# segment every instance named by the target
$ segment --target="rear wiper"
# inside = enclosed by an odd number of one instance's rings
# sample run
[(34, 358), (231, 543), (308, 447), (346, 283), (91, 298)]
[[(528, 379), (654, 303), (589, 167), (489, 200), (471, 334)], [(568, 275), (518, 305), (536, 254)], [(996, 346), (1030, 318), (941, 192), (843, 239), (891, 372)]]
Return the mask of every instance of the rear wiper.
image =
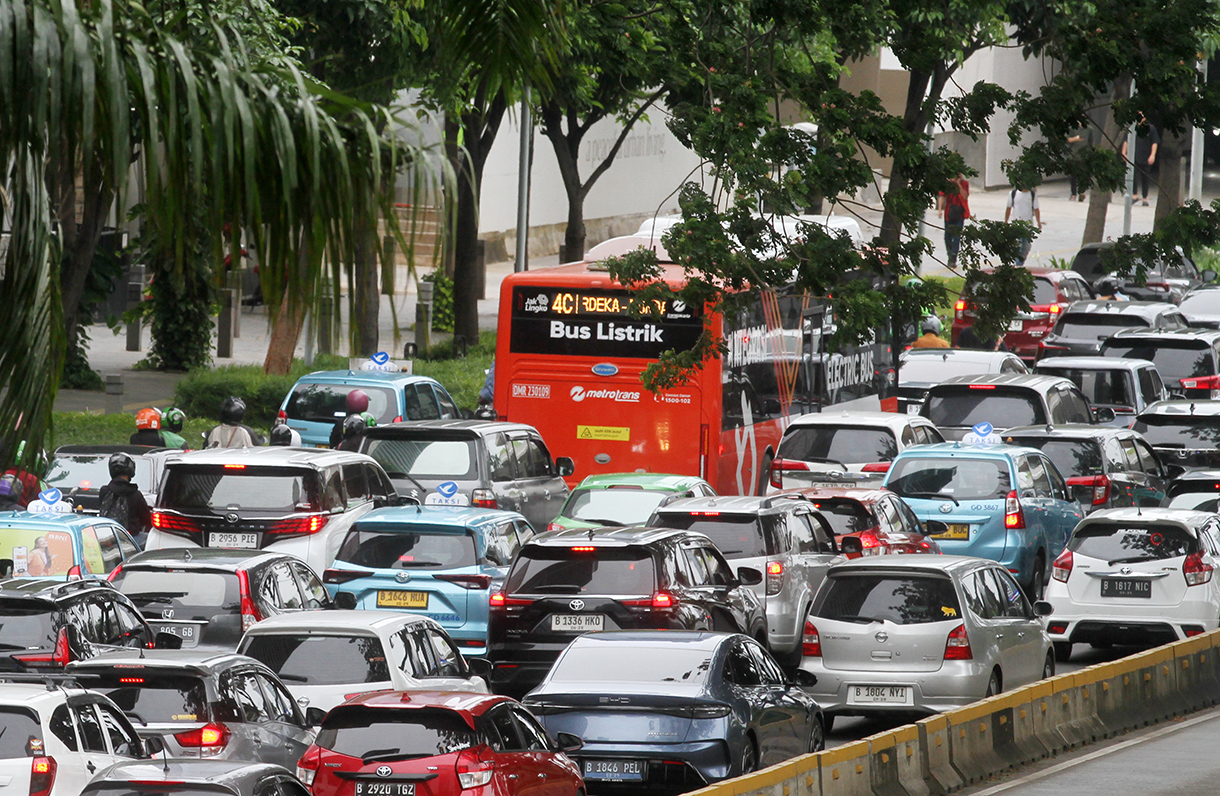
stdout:
[(280, 672), (278, 676), (281, 680), (285, 680), (295, 682), (307, 683), (310, 681), (307, 676)]
[(960, 502), (951, 495), (939, 492), (897, 492), (901, 497), (910, 497), (932, 499), (943, 499), (951, 501), (956, 505), (960, 507)]
[(539, 593), (548, 592), (555, 592), (578, 593), (582, 590), (580, 586), (564, 584), (552, 584), (533, 587), (520, 590), (525, 593), (531, 591)]
[(835, 621), (844, 621), (869, 624), (870, 623), (880, 623), (885, 621), (881, 618), (855, 615), (836, 615), (829, 618)]
[(834, 465), (845, 470), (848, 468), (841, 462), (830, 458), (806, 456), (800, 459), (802, 461)]
[(443, 562), (423, 560), (418, 561), (404, 562), (398, 562), (402, 568), (427, 567), (440, 567), (444, 566)]
[(602, 526), (623, 527), (624, 523), (612, 519), (594, 518), (587, 518), (581, 517), (578, 521), (590, 523)]
[(150, 602), (173, 599), (187, 596), (188, 592), (165, 592), (141, 592), (126, 594), (128, 598), (137, 603), (146, 602)]
[(1116, 559), (1108, 561), (1107, 565), (1112, 566), (1116, 564), (1127, 563), (1134, 563), (1144, 561), (1157, 560), (1156, 556), (1145, 556), (1134, 556)]
[(407, 753), (395, 752), (381, 754), (369, 755), (362, 758), (362, 763), (367, 764), (378, 762), (390, 762), (427, 757), (432, 755), (417, 753)]

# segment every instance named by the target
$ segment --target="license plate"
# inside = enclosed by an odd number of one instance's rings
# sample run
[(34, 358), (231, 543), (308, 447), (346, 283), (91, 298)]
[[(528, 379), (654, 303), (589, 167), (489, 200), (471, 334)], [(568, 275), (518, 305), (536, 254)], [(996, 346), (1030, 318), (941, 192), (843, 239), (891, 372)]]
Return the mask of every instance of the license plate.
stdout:
[(583, 633), (603, 630), (605, 618), (602, 614), (578, 614), (574, 615), (551, 615), (551, 630), (557, 632), (572, 632)]
[(1152, 583), (1151, 579), (1102, 578), (1101, 582), (1101, 597), (1150, 598)]
[(849, 702), (857, 704), (910, 704), (910, 687), (902, 686), (883, 686), (862, 685), (850, 687)]
[(644, 761), (632, 760), (584, 760), (584, 777), (587, 779), (624, 781), (629, 780), (644, 780)]
[(213, 532), (208, 534), (208, 547), (221, 548), (258, 549), (258, 533)]
[(909, 403), (906, 407), (906, 415), (919, 415), (921, 407), (921, 405), (916, 403)]
[(148, 622), (154, 633), (166, 633), (177, 636), (183, 640), (183, 646), (189, 646), (198, 642), (198, 627), (192, 624), (178, 623), (168, 623)]
[(1016, 332), (1024, 330), (1023, 329), (1024, 322), (1021, 320), (1014, 320), (1009, 323), (1008, 327), (1008, 331)]
[(404, 608), (413, 608), (426, 609), (428, 604), (428, 592), (413, 591), (379, 590), (377, 600), (378, 607)]
[(965, 540), (969, 540), (969, 525), (963, 524), (947, 524), (947, 529), (944, 533), (931, 535), (936, 539)]
[(383, 782), (372, 782), (356, 781), (355, 786), (355, 796), (415, 796), (415, 783)]

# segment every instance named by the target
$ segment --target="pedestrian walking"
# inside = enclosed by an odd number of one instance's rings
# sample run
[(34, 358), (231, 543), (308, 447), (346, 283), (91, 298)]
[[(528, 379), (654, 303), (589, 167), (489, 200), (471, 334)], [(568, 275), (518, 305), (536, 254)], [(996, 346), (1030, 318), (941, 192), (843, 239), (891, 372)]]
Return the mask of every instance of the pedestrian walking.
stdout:
[(951, 189), (947, 192), (940, 192), (938, 199), (938, 209), (943, 213), (945, 242), (948, 258), (948, 265), (951, 269), (956, 266), (957, 257), (960, 250), (960, 240), (965, 221), (970, 217), (969, 202), (969, 181), (960, 173), (951, 182)]
[[(1149, 206), (1148, 195), (1153, 172), (1156, 170), (1158, 149), (1161, 142), (1161, 136), (1155, 125), (1148, 121), (1141, 111), (1137, 117), (1135, 157), (1133, 163), (1135, 170), (1135, 183), (1134, 194), (1141, 195), (1141, 206)], [(1127, 158), (1127, 139), (1124, 138), (1122, 146), (1122, 157)]]
[[(1033, 224), (1041, 231), (1042, 223), (1039, 205), (1035, 189), (1014, 188), (1013, 188), (1007, 201), (1004, 221), (1023, 221)], [(1033, 239), (1024, 236), (1021, 240), (1019, 255), (1016, 265), (1024, 265), (1030, 251)]]

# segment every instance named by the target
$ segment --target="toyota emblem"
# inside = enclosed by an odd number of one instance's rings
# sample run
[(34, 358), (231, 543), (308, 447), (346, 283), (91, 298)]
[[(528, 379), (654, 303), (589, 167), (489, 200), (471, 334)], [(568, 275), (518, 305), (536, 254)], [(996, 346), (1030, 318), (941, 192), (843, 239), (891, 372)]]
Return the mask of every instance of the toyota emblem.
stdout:
[(230, 524), (236, 524), (239, 520), (239, 516), (235, 513), (228, 513), (225, 517), (226, 522)]
[(410, 572), (401, 571), (395, 574), (395, 578), (398, 583), (406, 583), (410, 580), (411, 576)]
[(1120, 568), (1119, 572), (1124, 575), (1130, 575), (1133, 571), (1130, 566), (1124, 566)]
[(574, 599), (569, 603), (569, 607), (572, 611), (576, 611), (578, 612), (583, 610), (585, 606), (585, 602), (580, 599)]
[(945, 514), (949, 514), (953, 509), (953, 504), (949, 503), (942, 503), (939, 507), (940, 513)]
[(392, 774), (392, 770), (390, 766), (386, 765), (380, 765), (376, 770), (376, 775), (383, 778), (388, 777)]
[(882, 631), (875, 634), (875, 638), (878, 643), (885, 643), (889, 637), (887, 633)]

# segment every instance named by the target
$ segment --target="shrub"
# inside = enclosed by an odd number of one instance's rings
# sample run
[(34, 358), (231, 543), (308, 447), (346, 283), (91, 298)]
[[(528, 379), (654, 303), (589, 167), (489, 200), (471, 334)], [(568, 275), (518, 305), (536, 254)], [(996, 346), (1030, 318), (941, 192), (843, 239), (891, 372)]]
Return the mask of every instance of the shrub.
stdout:
[[(47, 449), (70, 444), (101, 445), (108, 444), (127, 444), (135, 428), (134, 416), (130, 413), (108, 415), (85, 412), (57, 412), (52, 415), (52, 437)], [(203, 445), (201, 434), (207, 432), (217, 421), (207, 418), (189, 418), (182, 433), (190, 448), (199, 448)]]
[(434, 284), (433, 294), (432, 331), (452, 332), (454, 328), (454, 314), (453, 293), (454, 287), (452, 279), (442, 271), (438, 270), (420, 277), (422, 281), (430, 282)]

